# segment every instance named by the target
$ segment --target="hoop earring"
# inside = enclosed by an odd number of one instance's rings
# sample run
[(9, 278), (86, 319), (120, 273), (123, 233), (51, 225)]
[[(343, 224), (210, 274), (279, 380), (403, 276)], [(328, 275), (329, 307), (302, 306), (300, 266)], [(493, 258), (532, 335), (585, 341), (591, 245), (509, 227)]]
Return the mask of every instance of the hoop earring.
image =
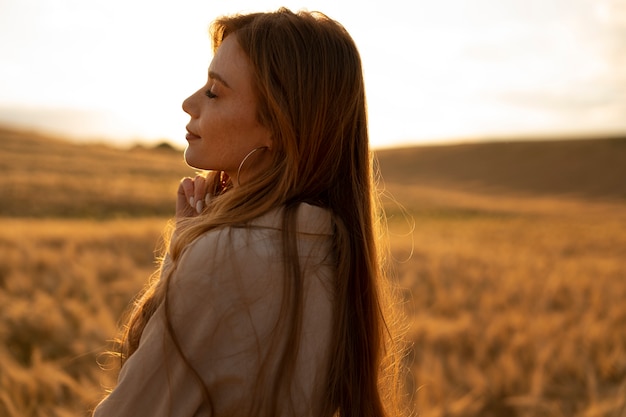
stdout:
[(257, 151), (263, 149), (269, 149), (269, 147), (267, 146), (261, 146), (251, 150), (243, 159), (240, 164), (238, 168), (236, 180), (238, 186), (240, 186), (240, 173), (244, 164), (249, 157)]

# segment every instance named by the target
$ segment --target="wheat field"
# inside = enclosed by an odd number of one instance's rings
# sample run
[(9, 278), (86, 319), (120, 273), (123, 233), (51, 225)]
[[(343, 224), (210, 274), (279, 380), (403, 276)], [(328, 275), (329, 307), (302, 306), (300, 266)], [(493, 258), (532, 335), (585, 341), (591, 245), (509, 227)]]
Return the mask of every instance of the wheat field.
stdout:
[[(405, 362), (410, 372), (405, 388), (416, 415), (427, 417), (503, 417), (507, 416), (626, 417), (626, 202), (620, 199), (619, 181), (603, 197), (565, 190), (561, 194), (498, 189), (472, 178), (472, 188), (461, 182), (435, 182), (432, 171), (407, 182), (407, 170), (399, 181), (388, 168), (392, 155), (380, 155), (385, 184), (383, 201), (389, 218), (392, 275), (402, 290), (410, 348)], [(189, 171), (174, 152), (140, 150), (126, 151), (57, 142), (30, 134), (6, 133), (0, 138), (1, 168), (0, 193), (0, 416), (86, 416), (116, 378), (116, 361), (103, 354), (110, 346), (123, 312), (154, 270), (155, 254), (171, 208), (171, 200), (178, 178)], [(100, 192), (84, 192), (97, 179)], [(28, 152), (11, 138), (20, 138), (30, 147)], [(95, 209), (91, 205), (106, 205), (114, 213)], [(36, 147), (48, 149), (34, 157)], [(64, 163), (51, 164), (55, 157)], [(71, 189), (60, 187), (70, 181)], [(19, 178), (19, 188), (11, 178)]]

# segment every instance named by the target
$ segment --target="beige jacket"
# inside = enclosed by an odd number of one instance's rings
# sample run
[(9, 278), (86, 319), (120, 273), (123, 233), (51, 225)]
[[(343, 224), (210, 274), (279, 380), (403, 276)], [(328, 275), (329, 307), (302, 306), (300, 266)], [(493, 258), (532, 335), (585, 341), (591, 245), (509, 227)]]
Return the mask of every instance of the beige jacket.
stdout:
[[(148, 322), (137, 350), (122, 367), (116, 389), (99, 404), (94, 412), (94, 417), (182, 416), (249, 416), (252, 396), (256, 389), (271, 389), (273, 374), (278, 366), (275, 341), (283, 345), (285, 340), (277, 326), (283, 291), (283, 267), (281, 234), (282, 210), (276, 210), (256, 219), (249, 228), (229, 227), (208, 232), (192, 243), (184, 252), (170, 284), (169, 299), (171, 322), (182, 349), (208, 389), (213, 406), (213, 415), (204, 403), (201, 389), (175, 349), (166, 332), (162, 304)], [(302, 203), (297, 212), (298, 237), (297, 241), (301, 267), (304, 271), (304, 294), (303, 323), (298, 357), (291, 392), (291, 400), (296, 408), (293, 412), (282, 410), (281, 415), (315, 416), (326, 375), (330, 331), (332, 323), (331, 284), (334, 274), (331, 246), (332, 229), (329, 211)], [(278, 401), (283, 407), (288, 402), (283, 398)]]

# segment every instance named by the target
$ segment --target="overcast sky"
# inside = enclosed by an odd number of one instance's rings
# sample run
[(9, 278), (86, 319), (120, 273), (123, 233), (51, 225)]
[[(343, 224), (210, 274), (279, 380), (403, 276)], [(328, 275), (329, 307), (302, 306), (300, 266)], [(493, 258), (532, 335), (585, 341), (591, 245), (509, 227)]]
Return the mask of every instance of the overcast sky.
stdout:
[(375, 146), (509, 136), (591, 134), (626, 131), (626, 0), (436, 0), (407, 2), (403, 0), (346, 2), (335, 0), (300, 1), (206, 0), (0, 0), (0, 121), (12, 121), (36, 128), (42, 127), (77, 136), (110, 138), (115, 141), (168, 139), (183, 145), (187, 117), (180, 108), (183, 99), (204, 84), (211, 51), (206, 29), (215, 16), (242, 11), (272, 10), (283, 4), (292, 9), (320, 10), (343, 24), (354, 37), (363, 57), (370, 114), (370, 133)]

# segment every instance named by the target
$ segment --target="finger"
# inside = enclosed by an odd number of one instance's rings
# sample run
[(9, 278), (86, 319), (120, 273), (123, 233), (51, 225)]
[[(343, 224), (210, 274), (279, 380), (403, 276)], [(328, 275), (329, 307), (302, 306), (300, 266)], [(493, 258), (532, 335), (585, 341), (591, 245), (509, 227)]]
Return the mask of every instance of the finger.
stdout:
[(181, 181), (179, 185), (179, 190), (178, 192), (179, 196), (184, 196), (187, 204), (193, 206), (194, 190), (194, 180), (188, 177), (184, 177)]
[(192, 179), (188, 177), (183, 178), (179, 184), (177, 195), (176, 208), (176, 216), (179, 217), (183, 216), (186, 217), (192, 216), (194, 214), (194, 210), (192, 210), (193, 205), (194, 187), (194, 183)]
[(201, 213), (205, 206), (205, 198), (207, 194), (207, 181), (205, 177), (199, 175), (195, 177), (193, 182), (194, 188), (193, 199), (194, 197), (193, 203), (195, 204), (191, 204), (195, 209), (197, 213)]

